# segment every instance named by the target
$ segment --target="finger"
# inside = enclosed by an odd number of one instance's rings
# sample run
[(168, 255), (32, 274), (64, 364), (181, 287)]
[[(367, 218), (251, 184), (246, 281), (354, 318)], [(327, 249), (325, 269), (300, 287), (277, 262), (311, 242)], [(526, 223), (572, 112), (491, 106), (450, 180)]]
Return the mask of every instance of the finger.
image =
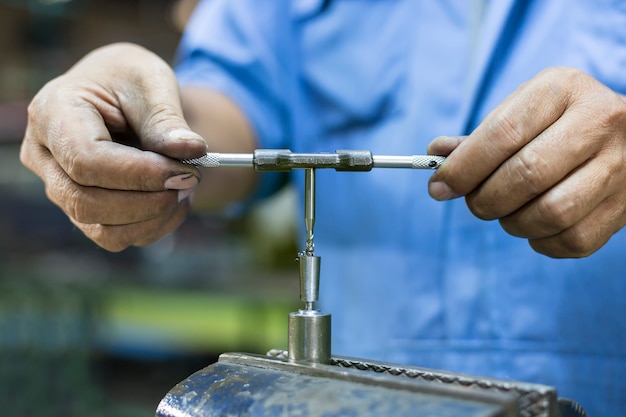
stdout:
[(622, 215), (621, 210), (615, 210), (619, 205), (615, 198), (609, 198), (576, 224), (555, 235), (549, 237), (529, 240), (531, 247), (539, 253), (556, 258), (579, 258), (588, 256), (595, 252), (603, 246), (617, 230), (624, 226), (620, 219)]
[(507, 159), (512, 156), (554, 122), (563, 114), (569, 104), (570, 100), (566, 82), (555, 70), (550, 70), (522, 85), (501, 104), (493, 110), (468, 138), (461, 143), (448, 157), (445, 164), (434, 173), (431, 183), (441, 184), (436, 187), (440, 194), (430, 193), (434, 198), (438, 199), (469, 194)]
[(157, 241), (175, 230), (185, 219), (190, 209), (190, 201), (186, 199), (176, 206), (173, 212), (145, 221), (131, 224), (123, 225), (85, 224), (74, 221), (73, 222), (85, 235), (101, 247), (112, 252), (119, 252), (131, 246), (146, 246)]
[[(135, 62), (140, 62), (144, 65), (130, 65), (122, 67), (124, 74), (115, 85), (114, 96), (112, 102), (117, 103), (130, 127), (138, 136), (143, 149), (149, 150), (178, 159), (198, 157), (207, 152), (207, 145), (203, 138), (190, 129), (184, 117), (178, 83), (173, 71), (169, 65), (151, 52), (141, 47), (132, 46), (123, 50), (123, 53), (129, 54)], [(107, 50), (97, 58), (106, 59), (108, 52), (117, 57), (121, 53), (117, 48), (111, 51)], [(104, 104), (108, 101), (104, 94)]]
[[(159, 154), (147, 152), (112, 142), (99, 114), (91, 108), (87, 109), (83, 106), (77, 109), (71, 106), (71, 117), (64, 121), (62, 115), (49, 121), (37, 120), (29, 122), (21, 150), (20, 157), (23, 164), (43, 178), (44, 165), (55, 159), (64, 171), (76, 184), (110, 189), (152, 191), (160, 191), (166, 189), (165, 182), (172, 177), (192, 174), (196, 180), (189, 183), (187, 188), (194, 187), (201, 175), (196, 168), (185, 165)], [(30, 118), (36, 118), (47, 113), (37, 108), (46, 103), (34, 102), (30, 108)]]
[[(120, 44), (102, 48), (88, 55), (63, 76), (47, 84), (29, 105), (29, 122), (25, 142), (46, 147), (74, 181), (82, 185), (99, 186), (104, 188), (155, 191), (163, 188), (163, 184), (168, 177), (192, 173), (199, 178), (199, 173), (196, 169), (158, 155), (113, 143), (111, 133), (125, 137), (137, 137), (140, 148), (177, 159), (200, 156), (206, 152), (206, 144), (202, 138), (190, 130), (183, 118), (176, 80), (170, 67), (156, 55), (138, 46)], [(30, 160), (31, 166), (39, 161)]]
[(593, 211), (614, 192), (617, 176), (613, 173), (617, 171), (611, 168), (607, 160), (597, 158), (589, 161), (573, 172), (551, 189), (520, 209), (507, 216), (500, 218), (500, 223), (505, 231), (512, 235), (525, 238), (536, 239), (548, 237), (558, 234), (578, 223)]
[(427, 154), (432, 155), (448, 156), (453, 150), (457, 148), (460, 143), (467, 139), (467, 136), (441, 136), (432, 140), (429, 144), (427, 148)]
[[(36, 165), (43, 163), (41, 157), (53, 157), (73, 181), (84, 186), (93, 186), (110, 189), (148, 191), (159, 191), (167, 188), (163, 186), (169, 177), (191, 174), (199, 180), (200, 174), (196, 168), (186, 165), (154, 152), (145, 151), (113, 142), (101, 115), (96, 109), (88, 104), (71, 101), (71, 106), (66, 108), (61, 115), (43, 124), (31, 123), (24, 140), (25, 153), (37, 153), (39, 157), (26, 158), (25, 163), (29, 168), (37, 170)], [(51, 155), (47, 156), (31, 149), (36, 146), (42, 146), (48, 149)], [(41, 103), (35, 103), (31, 108), (32, 117), (45, 113), (37, 108)], [(40, 138), (44, 143), (38, 145), (35, 138)], [(46, 127), (44, 131), (37, 131), (42, 125)], [(64, 116), (65, 112), (72, 115)]]
[[(597, 136), (602, 134), (601, 130), (588, 129), (589, 125), (574, 112), (567, 112), (557, 121), (541, 133), (536, 138), (510, 157), (501, 165), (476, 189), (466, 197), (469, 209), (480, 219), (491, 220), (509, 215), (549, 189), (590, 158), (595, 156), (591, 151), (597, 147), (591, 143), (598, 140)], [(576, 137), (572, 137), (572, 132), (576, 132)]]
[(185, 191), (159, 191), (153, 192), (110, 190), (98, 187), (86, 187), (72, 181), (55, 161), (49, 158), (45, 158), (39, 168), (46, 187), (46, 193), (49, 199), (60, 207), (72, 220), (82, 223), (125, 224), (139, 222), (160, 216), (164, 212), (171, 212), (178, 203)]
[[(427, 154), (434, 155), (449, 156), (468, 136), (440, 136), (430, 142), (427, 148)], [(445, 183), (437, 179), (437, 177), (433, 175), (429, 180), (428, 189), (429, 194), (434, 198), (438, 200), (447, 200), (461, 196), (452, 191)]]
[[(126, 191), (111, 191), (93, 187), (76, 186), (68, 189), (63, 193), (59, 193), (57, 188), (47, 188), (46, 194), (50, 200), (61, 207), (70, 218), (81, 223), (92, 224), (122, 225), (149, 220), (171, 211), (178, 203), (178, 192), (174, 191), (150, 192)], [(63, 194), (70, 194), (72, 198), (68, 198)]]

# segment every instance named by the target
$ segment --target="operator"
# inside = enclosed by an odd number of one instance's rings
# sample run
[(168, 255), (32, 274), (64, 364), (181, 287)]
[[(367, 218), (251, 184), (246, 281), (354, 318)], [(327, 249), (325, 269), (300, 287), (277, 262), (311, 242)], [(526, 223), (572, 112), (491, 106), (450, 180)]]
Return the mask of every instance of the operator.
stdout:
[(626, 416), (626, 233), (618, 231), (626, 224), (626, 10), (622, 2), (585, 0), (519, 1), (223, 0), (205, 0), (198, 4), (181, 41), (175, 72), (151, 52), (132, 44), (115, 44), (91, 52), (65, 74), (47, 84), (32, 101), (20, 159), (44, 180), (47, 194), (89, 238), (110, 251), (150, 244), (174, 230), (190, 211), (192, 195), (196, 209), (219, 210), (235, 202), (250, 203), (277, 190), (286, 179), (277, 174), (259, 176), (250, 168), (199, 170), (176, 161), (210, 152), (251, 152), (256, 148), (288, 148), (295, 152), (332, 152), (337, 149), (368, 149), (375, 154), (406, 155), (428, 152), (450, 156), (429, 180), (422, 171), (390, 170), (354, 173), (317, 170), (316, 252), (323, 258), (320, 301), (324, 310), (333, 313), (333, 349), (336, 354), (554, 385), (561, 396), (579, 401), (592, 417)]

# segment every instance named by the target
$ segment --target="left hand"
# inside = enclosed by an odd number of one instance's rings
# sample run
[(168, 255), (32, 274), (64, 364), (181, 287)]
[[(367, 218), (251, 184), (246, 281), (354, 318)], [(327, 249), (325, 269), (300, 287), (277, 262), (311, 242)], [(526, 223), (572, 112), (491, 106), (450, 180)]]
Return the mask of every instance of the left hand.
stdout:
[(503, 229), (512, 235), (527, 239), (534, 250), (552, 257), (585, 257), (598, 250), (619, 230), (626, 225), (626, 97), (617, 94), (585, 73), (569, 68), (552, 68), (544, 71), (520, 87), (490, 113), (468, 137), (443, 137), (435, 139), (428, 147), (429, 154), (450, 155), (429, 182), (429, 193), (434, 199), (443, 200), (465, 196), (468, 207), (478, 217), (485, 220), (498, 219)]
[(173, 72), (163, 60), (151, 52), (136, 45), (121, 43), (99, 48), (86, 56), (64, 74), (46, 84), (33, 99), (29, 107), (28, 123), (20, 154), (22, 163), (43, 179), (48, 198), (63, 210), (75, 226), (96, 243), (109, 251), (120, 251), (130, 246), (144, 246), (156, 241), (175, 229), (183, 222), (191, 208), (190, 195), (197, 187), (200, 177), (199, 169), (180, 163), (178, 159), (201, 156), (208, 150), (205, 140), (190, 129), (183, 115), (178, 85)]

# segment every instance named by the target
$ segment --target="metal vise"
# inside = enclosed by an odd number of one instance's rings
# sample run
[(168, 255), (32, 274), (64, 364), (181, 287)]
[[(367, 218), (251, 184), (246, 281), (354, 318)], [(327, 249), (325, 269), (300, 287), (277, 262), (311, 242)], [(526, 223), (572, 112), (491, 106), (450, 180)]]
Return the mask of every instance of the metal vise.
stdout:
[(581, 407), (571, 401), (557, 398), (556, 390), (548, 386), (464, 375), (448, 372), (333, 356), (329, 365), (289, 361), (285, 351), (270, 351), (266, 356), (238, 353), (222, 354), (217, 362), (199, 371), (177, 385), (161, 401), (157, 410), (157, 417), (209, 417), (226, 416), (259, 417), (290, 416), (313, 417), (379, 417), (384, 416), (407, 417), (411, 416), (432, 417), (582, 417), (587, 416)]

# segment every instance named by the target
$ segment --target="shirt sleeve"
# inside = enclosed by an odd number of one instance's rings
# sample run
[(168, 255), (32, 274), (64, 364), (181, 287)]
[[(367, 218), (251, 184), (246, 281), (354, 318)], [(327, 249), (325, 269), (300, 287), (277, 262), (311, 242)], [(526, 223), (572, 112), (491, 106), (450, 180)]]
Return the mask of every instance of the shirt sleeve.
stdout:
[[(273, 0), (268, 2), (255, 0), (205, 0), (199, 2), (186, 28), (177, 52), (175, 70), (180, 86), (202, 86), (221, 92), (233, 100), (248, 118), (261, 148), (289, 148), (292, 135), (292, 124), (289, 108), (295, 92), (295, 59), (290, 0)], [(281, 181), (278, 175), (263, 175), (258, 195), (267, 195), (280, 186)]]

